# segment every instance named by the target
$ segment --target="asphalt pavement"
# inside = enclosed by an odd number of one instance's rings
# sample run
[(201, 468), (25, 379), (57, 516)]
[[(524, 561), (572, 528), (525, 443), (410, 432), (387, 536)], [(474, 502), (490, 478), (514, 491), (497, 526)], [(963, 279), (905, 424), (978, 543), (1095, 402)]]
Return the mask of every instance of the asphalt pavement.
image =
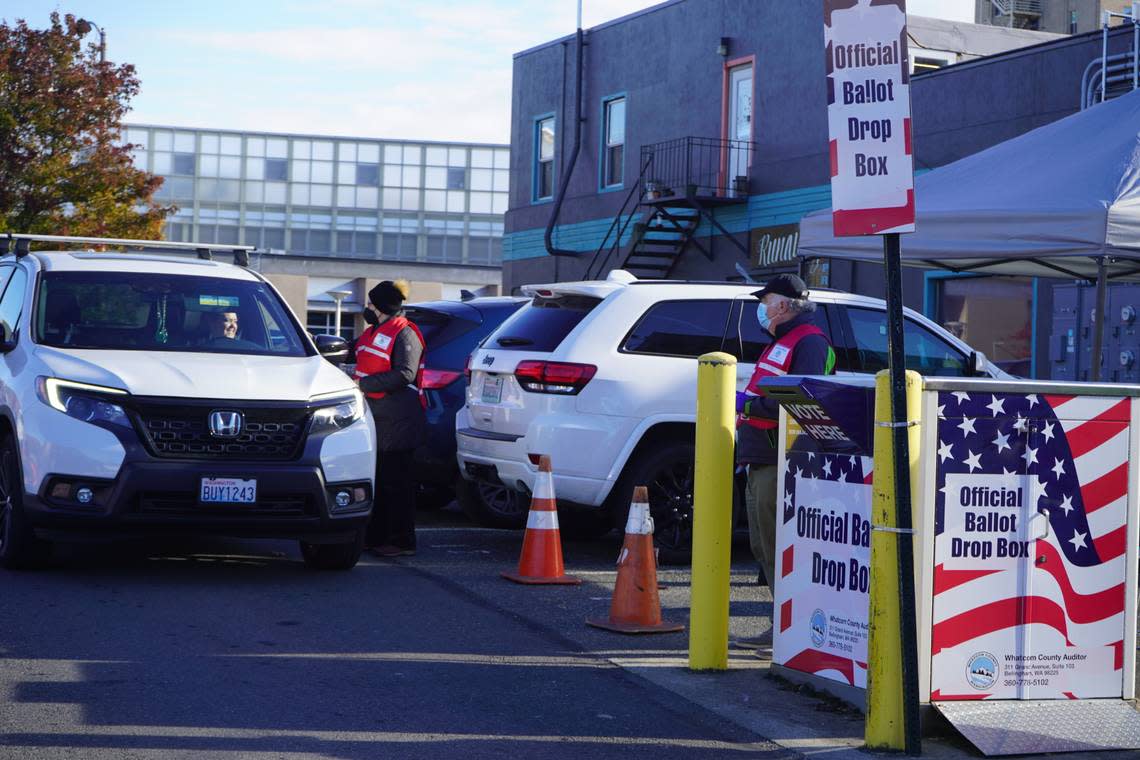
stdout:
[[(553, 618), (568, 616), (579, 589), (522, 589), (499, 579), (497, 555), (520, 536), (437, 526), (421, 533), (421, 555), (396, 562), (367, 558), (350, 573), (315, 573), (305, 568), (291, 542), (214, 541), (156, 547), (141, 542), (68, 548), (48, 571), (0, 573), (4, 610), (0, 622), (0, 758), (244, 757), (603, 758), (635, 755), (659, 758), (788, 757), (791, 753), (714, 714), (634, 676), (602, 654), (582, 648), (551, 625)], [(486, 596), (470, 593), (458, 575), (491, 583)], [(514, 612), (514, 602), (524, 602), (531, 614)], [(515, 600), (505, 604), (496, 591)]]
[[(583, 578), (582, 586), (519, 587), (498, 577), (516, 564), (522, 533), (474, 528), (455, 510), (420, 514), (419, 555), (390, 561), (367, 557), (349, 573), (317, 573), (304, 568), (294, 543), (213, 540), (161, 545), (139, 542), (66, 548), (49, 570), (0, 574), (0, 758), (558, 758), (652, 757), (657, 758), (794, 757), (861, 758), (862, 715), (767, 675), (769, 662), (732, 649), (728, 672), (694, 673), (687, 670), (687, 633), (630, 637), (586, 627), (584, 618), (607, 614), (621, 537), (615, 534), (593, 542), (563, 541), (567, 570)], [(733, 550), (730, 632), (739, 635), (757, 633), (771, 613), (770, 596), (755, 583), (755, 566), (742, 539)], [(688, 624), (689, 569), (665, 566), (659, 573), (664, 618)], [(978, 757), (960, 738), (948, 733), (925, 741), (925, 756), (938, 758)], [(1122, 753), (1097, 753), (1097, 760), (1127, 756)]]

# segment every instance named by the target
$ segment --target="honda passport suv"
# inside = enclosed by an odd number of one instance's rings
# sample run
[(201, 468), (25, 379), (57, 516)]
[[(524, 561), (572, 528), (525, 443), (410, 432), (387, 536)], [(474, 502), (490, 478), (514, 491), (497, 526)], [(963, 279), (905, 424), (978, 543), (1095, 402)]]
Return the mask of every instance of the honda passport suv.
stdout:
[[(755, 292), (760, 284), (641, 281), (619, 269), (603, 281), (568, 282), (523, 287), (531, 302), (508, 319), (471, 355), (466, 407), (456, 416), (460, 473), (469, 480), (504, 484), (525, 493), (533, 486), (540, 454), (551, 454), (563, 530), (580, 536), (597, 535), (624, 521), (634, 486), (647, 484), (661, 557), (683, 559), (691, 542), (697, 356), (721, 350), (737, 357), (738, 389), (745, 388), (759, 354), (772, 338), (757, 322)], [(818, 288), (811, 292), (817, 322), (836, 350), (838, 373), (873, 373), (887, 367), (886, 307), (883, 300)], [(912, 310), (904, 310), (907, 367), (926, 375), (1008, 376), (957, 338)]]
[[(259, 274), (245, 267), (211, 260), (210, 250), (223, 249), (248, 262), (248, 249), (238, 247), (8, 235), (17, 250), (0, 258), (0, 564), (11, 569), (41, 562), (54, 541), (126, 534), (207, 534), (298, 539), (305, 562), (316, 568), (349, 569), (359, 560), (373, 496), (375, 430), (355, 383), (322, 356), (346, 352), (344, 340), (324, 335), (314, 344), (276, 290)], [(135, 246), (149, 250), (187, 248), (199, 257), (109, 252), (27, 252), (31, 241)]]

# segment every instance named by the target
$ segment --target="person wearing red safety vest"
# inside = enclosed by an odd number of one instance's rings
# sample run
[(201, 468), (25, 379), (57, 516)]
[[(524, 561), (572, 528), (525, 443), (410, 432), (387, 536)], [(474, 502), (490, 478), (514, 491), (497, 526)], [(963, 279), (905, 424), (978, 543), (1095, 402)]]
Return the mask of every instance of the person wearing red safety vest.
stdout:
[(427, 428), (422, 382), (426, 344), (417, 326), (408, 320), (402, 308), (409, 291), (408, 282), (385, 280), (369, 291), (363, 316), (369, 326), (358, 338), (354, 348), (356, 366), (353, 376), (366, 398), (376, 426), (377, 444), (376, 493), (372, 514), (364, 543), (374, 554), (384, 557), (415, 555), (415, 484), (413, 478), (413, 451), (426, 440)]
[[(802, 279), (793, 274), (779, 274), (768, 280), (762, 289), (752, 294), (760, 300), (756, 313), (760, 326), (774, 336), (773, 342), (766, 347), (757, 361), (751, 378), (745, 391), (737, 393), (737, 463), (747, 466), (748, 476), (745, 498), (751, 550), (761, 566), (771, 590), (775, 574), (777, 507), (777, 462), (778, 404), (760, 393), (759, 384), (763, 378), (788, 374), (805, 375), (831, 374), (835, 367), (835, 354), (826, 336), (814, 321), (815, 304), (808, 300), (807, 288)], [(733, 639), (736, 645), (751, 648), (771, 647), (772, 635), (770, 627), (758, 637)]]

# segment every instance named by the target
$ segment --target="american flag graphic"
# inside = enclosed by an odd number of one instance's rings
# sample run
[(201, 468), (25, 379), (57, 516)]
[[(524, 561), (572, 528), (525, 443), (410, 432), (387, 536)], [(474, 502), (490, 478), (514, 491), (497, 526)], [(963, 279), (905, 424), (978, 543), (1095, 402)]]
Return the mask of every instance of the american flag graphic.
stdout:
[[(828, 505), (828, 500), (819, 498), (821, 491), (835, 493), (834, 485), (859, 485), (867, 488), (843, 491), (843, 509), (869, 522), (873, 460), (866, 456), (822, 453), (817, 451), (788, 451), (785, 458), (785, 468), (782, 474), (781, 517), (777, 542), (778, 557), (775, 595), (777, 635), (773, 655), (774, 662), (789, 668), (862, 688), (866, 687), (866, 644), (867, 594), (847, 589), (840, 591), (825, 590), (810, 582), (811, 549), (814, 545), (835, 558), (856, 556), (863, 565), (869, 566), (869, 549), (850, 546), (850, 535), (847, 547), (803, 540), (796, 535), (795, 523), (797, 506)], [(854, 625), (836, 624), (832, 618), (850, 620)], [(825, 625), (820, 626), (815, 618), (822, 611)], [(799, 441), (813, 445), (805, 435)], [(820, 483), (835, 484), (825, 488)]]
[[(1125, 597), (1130, 398), (1112, 397), (971, 393), (939, 392), (938, 402), (931, 689), (931, 700), (1005, 698), (1066, 699), (1121, 696)], [(1016, 502), (986, 504), (986, 495), (1006, 488), (1019, 494)], [(1007, 557), (992, 555), (999, 536), (1006, 542)], [(991, 556), (984, 557), (983, 542), (988, 542)]]

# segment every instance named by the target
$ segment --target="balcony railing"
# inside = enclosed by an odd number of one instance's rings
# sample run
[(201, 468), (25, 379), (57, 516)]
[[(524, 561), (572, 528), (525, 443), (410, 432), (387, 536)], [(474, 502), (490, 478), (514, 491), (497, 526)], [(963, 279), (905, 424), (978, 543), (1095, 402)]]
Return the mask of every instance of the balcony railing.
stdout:
[(1042, 13), (1042, 5), (1041, 0), (991, 0), (992, 4), (999, 14), (1009, 16), (1011, 13), (1019, 15), (1031, 15), (1040, 16)]
[(684, 137), (641, 147), (641, 167), (648, 167), (642, 181), (642, 198), (647, 201), (682, 198), (726, 202), (743, 201), (749, 194), (749, 168), (756, 153), (756, 144), (749, 141), (694, 137)]

